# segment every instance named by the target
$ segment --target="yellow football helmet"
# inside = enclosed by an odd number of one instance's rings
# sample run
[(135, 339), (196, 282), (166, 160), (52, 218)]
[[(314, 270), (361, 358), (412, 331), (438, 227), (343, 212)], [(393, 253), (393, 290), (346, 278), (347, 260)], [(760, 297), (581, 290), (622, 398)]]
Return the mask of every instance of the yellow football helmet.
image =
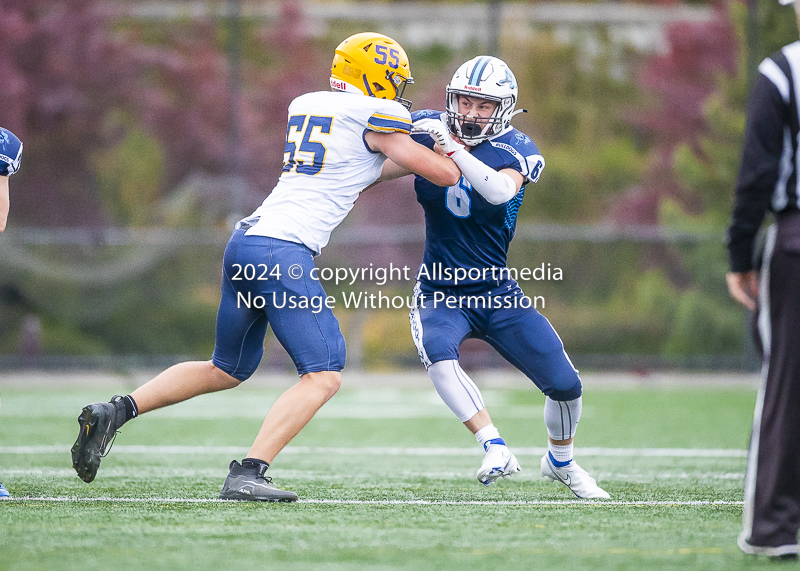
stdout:
[(384, 35), (371, 32), (364, 32), (352, 36), (346, 39), (336, 48), (331, 70), (330, 84), (333, 89), (385, 99), (394, 99), (410, 110), (411, 101), (402, 97), (406, 85), (413, 83), (407, 55), (399, 43)]

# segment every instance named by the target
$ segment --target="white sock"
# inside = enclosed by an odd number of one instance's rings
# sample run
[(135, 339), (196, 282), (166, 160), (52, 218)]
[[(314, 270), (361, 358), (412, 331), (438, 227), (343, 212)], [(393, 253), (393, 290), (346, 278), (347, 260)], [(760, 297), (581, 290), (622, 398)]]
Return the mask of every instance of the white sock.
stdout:
[(573, 458), (573, 444), (563, 445), (556, 445), (549, 441), (548, 442), (548, 448), (551, 455), (557, 462), (565, 464), (569, 463)]
[(485, 448), (485, 443), (490, 440), (500, 439), (499, 430), (492, 424), (490, 424), (475, 433), (475, 436), (479, 444)]

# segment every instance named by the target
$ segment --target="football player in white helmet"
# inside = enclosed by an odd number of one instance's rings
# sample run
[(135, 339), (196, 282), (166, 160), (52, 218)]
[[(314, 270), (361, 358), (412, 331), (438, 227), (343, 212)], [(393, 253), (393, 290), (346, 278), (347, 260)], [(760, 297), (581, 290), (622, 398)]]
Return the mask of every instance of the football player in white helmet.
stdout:
[[(20, 166), (23, 146), (21, 141), (9, 130), (0, 127), (0, 234), (5, 230), (10, 206), (9, 189), (9, 177), (18, 171)], [(2, 486), (0, 483), (0, 497), (2, 497)]]
[[(410, 313), (412, 334), (421, 359), (439, 395), (484, 447), (485, 455), (476, 479), (487, 486), (501, 477), (509, 477), (521, 468), (495, 427), (484, 404), (480, 390), (458, 364), (459, 346), (466, 337), (484, 339), (521, 371), (546, 395), (544, 417), (548, 433), (548, 452), (540, 461), (541, 476), (562, 482), (579, 498), (606, 498), (610, 496), (573, 460), (573, 440), (581, 411), (582, 383), (552, 325), (530, 303), (506, 266), (508, 248), (516, 227), (516, 217), (528, 183), (536, 183), (546, 163), (531, 139), (511, 126), (518, 95), (516, 77), (501, 59), (481, 55), (459, 66), (446, 90), (446, 112), (427, 110), (412, 113), (417, 141), (452, 158), (463, 174), (457, 185), (443, 186), (419, 176), (415, 177), (416, 198), (425, 211), (426, 227), (425, 253), (417, 277), (415, 306)], [(384, 172), (398, 176), (408, 172), (387, 161)], [(438, 299), (453, 299), (453, 303), (430, 303)], [(436, 268), (451, 269), (448, 276)], [(467, 279), (456, 280), (458, 272)], [(483, 298), (483, 304), (469, 301)]]
[(327, 244), (331, 233), (350, 211), (361, 192), (380, 178), (383, 163), (387, 160), (444, 185), (455, 184), (461, 173), (452, 161), (414, 142), (409, 135), (412, 125), (408, 101), (402, 97), (405, 85), (412, 82), (407, 55), (398, 43), (385, 35), (369, 32), (349, 37), (336, 48), (330, 79), (332, 91), (308, 93), (295, 98), (290, 105), (282, 173), (274, 189), (255, 212), (237, 224), (225, 250), (223, 262), (222, 297), (218, 311), (215, 349), (211, 360), (176, 364), (127, 396), (115, 396), (111, 402), (85, 405), (79, 417), (80, 432), (72, 451), (73, 465), (82, 480), (91, 483), (116, 431), (129, 420), (143, 413), (206, 393), (234, 388), (253, 374), (261, 359), (268, 324), (291, 357), (301, 379), (273, 404), (246, 458), (232, 461), (220, 494), (221, 499), (268, 501), (297, 501), (297, 494), (276, 488), (264, 474), (275, 457), (339, 388), (345, 360), (345, 343), (338, 323), (315, 272), (314, 259)]
[[(515, 110), (518, 94), (517, 82), (512, 72), (502, 60), (486, 56), (480, 56), (460, 65), (446, 88), (446, 123), (451, 133), (467, 146), (475, 146), (511, 128), (511, 119), (525, 110)], [(482, 112), (478, 112), (477, 105), (481, 106)]]
[[(0, 127), (0, 234), (5, 230), (10, 203), (9, 194), (9, 177), (19, 169), (21, 163), (22, 147), (22, 142), (10, 131), (4, 128)], [(8, 491), (0, 482), (0, 500), (11, 498)]]

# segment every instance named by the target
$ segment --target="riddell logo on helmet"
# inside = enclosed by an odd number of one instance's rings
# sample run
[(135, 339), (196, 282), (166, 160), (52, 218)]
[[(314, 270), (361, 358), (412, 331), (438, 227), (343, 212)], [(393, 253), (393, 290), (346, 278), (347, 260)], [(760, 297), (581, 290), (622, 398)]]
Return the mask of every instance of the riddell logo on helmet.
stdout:
[(330, 84), (332, 88), (342, 90), (346, 90), (346, 83), (342, 81), (332, 78), (330, 78)]
[(482, 91), (482, 88), (479, 86), (466, 85), (465, 88), (468, 90), (474, 91), (478, 91), (478, 92)]

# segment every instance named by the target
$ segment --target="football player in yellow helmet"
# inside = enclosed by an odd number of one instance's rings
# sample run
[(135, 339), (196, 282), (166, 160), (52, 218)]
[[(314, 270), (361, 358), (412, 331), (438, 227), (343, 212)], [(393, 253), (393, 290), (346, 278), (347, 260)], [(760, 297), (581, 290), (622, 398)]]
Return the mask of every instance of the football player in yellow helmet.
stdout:
[(407, 84), (413, 83), (408, 58), (402, 47), (394, 40), (382, 34), (370, 32), (364, 32), (352, 36), (346, 39), (336, 48), (331, 70), (330, 85), (335, 90), (363, 94), (368, 96), (398, 101), (409, 110), (412, 102), (402, 97)]
[[(382, 179), (383, 163), (389, 162), (446, 188), (458, 183), (462, 174), (453, 161), (412, 140), (410, 102), (402, 99), (404, 87), (411, 79), (407, 55), (394, 40), (374, 32), (350, 36), (336, 49), (331, 72), (331, 90), (301, 94), (289, 104), (282, 174), (262, 205), (235, 226), (223, 258), (222, 296), (218, 310), (215, 348), (211, 360), (185, 362), (174, 365), (128, 395), (84, 406), (78, 418), (79, 434), (72, 451), (73, 468), (86, 483), (92, 482), (117, 430), (127, 422), (147, 412), (203, 394), (236, 387), (252, 375), (261, 361), (268, 324), (295, 364), (300, 380), (273, 403), (246, 458), (229, 463), (229, 473), (220, 492), (220, 499), (252, 501), (297, 501), (297, 493), (277, 488), (265, 473), (275, 457), (339, 388), (346, 355), (345, 340), (332, 309), (334, 297), (328, 297), (316, 275), (314, 259), (328, 243), (332, 231), (342, 222), (363, 190)], [(249, 269), (265, 269), (269, 263), (269, 276), (249, 276)]]

